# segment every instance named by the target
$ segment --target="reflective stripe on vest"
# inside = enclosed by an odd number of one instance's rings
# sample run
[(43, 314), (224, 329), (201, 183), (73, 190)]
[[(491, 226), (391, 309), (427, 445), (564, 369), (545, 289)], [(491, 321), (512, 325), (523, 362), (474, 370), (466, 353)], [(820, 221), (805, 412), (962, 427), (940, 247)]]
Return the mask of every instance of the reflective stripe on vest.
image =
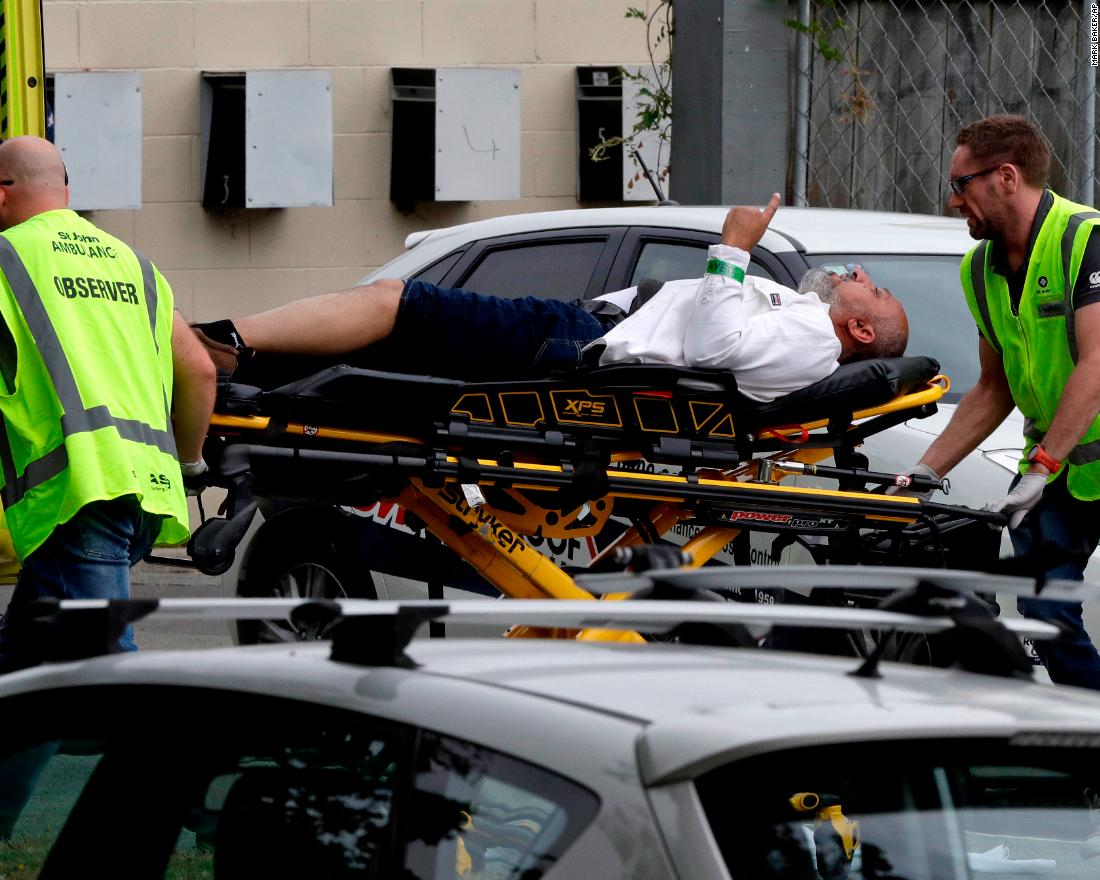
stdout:
[(1072, 250), (1077, 231), (1083, 221), (1100, 218), (1100, 212), (1082, 212), (1071, 216), (1061, 240), (1061, 253), (1065, 282), (1065, 319), (1068, 343), (1072, 361), (1076, 365), (1079, 355), (1075, 331), (1075, 316), (1071, 274)]
[(986, 338), (989, 343), (999, 354), (1003, 354), (1002, 347), (997, 338), (989, 310), (985, 278), (985, 272), (986, 254), (989, 242), (984, 239), (973, 252), (970, 265), (972, 285), (977, 306), (986, 330)]
[(1100, 440), (1080, 444), (1071, 450), (1067, 458), (1069, 462), (1075, 465), (1084, 465), (1095, 461), (1100, 460)]
[(133, 251), (141, 269), (149, 322), (155, 348), (159, 355), (159, 345), (157, 341), (155, 331), (158, 300), (154, 271), (151, 262), (137, 251)]
[[(138, 420), (115, 418), (106, 406), (84, 407), (72, 369), (63, 351), (57, 332), (21, 259), (9, 241), (0, 235), (0, 269), (7, 279), (13, 295), (33, 336), (64, 412), (61, 421), (63, 437), (113, 426), (124, 440), (152, 446), (162, 452), (177, 457), (172, 431), (160, 430)], [(28, 464), (22, 476), (17, 475), (5, 425), (0, 432), (0, 465), (6, 481), (0, 495), (5, 507), (13, 507), (32, 489), (60, 473), (69, 465), (65, 446), (61, 445)], [(141, 266), (151, 331), (155, 343), (157, 296), (155, 274), (150, 261), (135, 252)], [(165, 425), (170, 424), (170, 410), (165, 391)]]
[[(1100, 440), (1080, 444), (1070, 451), (1067, 460), (1074, 465), (1084, 465), (1100, 459)], [(1044, 439), (1044, 433), (1037, 428), (1033, 419), (1025, 418), (1023, 433), (1025, 437), (1038, 443)]]

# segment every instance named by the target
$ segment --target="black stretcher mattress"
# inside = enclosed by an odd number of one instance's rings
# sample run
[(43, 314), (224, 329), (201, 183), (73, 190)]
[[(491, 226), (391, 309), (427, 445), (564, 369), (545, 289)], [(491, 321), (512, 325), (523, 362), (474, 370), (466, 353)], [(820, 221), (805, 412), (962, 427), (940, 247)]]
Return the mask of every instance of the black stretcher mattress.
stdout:
[(881, 406), (899, 396), (921, 390), (939, 373), (939, 362), (927, 356), (858, 361), (842, 365), (829, 377), (770, 403), (753, 402), (738, 392), (735, 377), (729, 372), (680, 368), (661, 365), (611, 365), (535, 380), (473, 382), (336, 365), (270, 390), (231, 384), (222, 387), (217, 412), (225, 414), (270, 416), (274, 421), (356, 430), (424, 435), (447, 425), (451, 434), (464, 424), (482, 429), (547, 434), (554, 431), (589, 432), (610, 437), (653, 439), (656, 434), (719, 441), (768, 427), (790, 426), (823, 420), (847, 420), (853, 412)]

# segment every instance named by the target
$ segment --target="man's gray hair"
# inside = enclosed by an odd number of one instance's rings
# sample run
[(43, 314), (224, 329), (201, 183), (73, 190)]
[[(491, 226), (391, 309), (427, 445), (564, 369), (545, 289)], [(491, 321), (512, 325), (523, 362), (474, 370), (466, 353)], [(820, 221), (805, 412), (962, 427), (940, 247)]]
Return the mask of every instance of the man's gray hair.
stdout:
[(875, 358), (885, 358), (900, 357), (904, 355), (908, 339), (908, 329), (907, 324), (894, 320), (876, 321), (876, 331), (874, 341), (870, 344), (867, 356)]
[(797, 288), (798, 292), (802, 294), (816, 292), (822, 303), (833, 304), (837, 303), (839, 294), (839, 285), (843, 279), (838, 275), (829, 272), (823, 269), (815, 268), (807, 271), (803, 276)]

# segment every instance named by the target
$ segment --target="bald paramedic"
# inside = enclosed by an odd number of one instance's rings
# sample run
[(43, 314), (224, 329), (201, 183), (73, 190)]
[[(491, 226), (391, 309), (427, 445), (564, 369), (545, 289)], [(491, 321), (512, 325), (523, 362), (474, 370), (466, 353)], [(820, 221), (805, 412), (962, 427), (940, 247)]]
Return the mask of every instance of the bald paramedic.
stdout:
[(384, 341), (388, 368), (427, 374), (481, 379), (519, 378), (575, 368), (581, 363), (659, 363), (734, 371), (741, 393), (760, 401), (771, 400), (829, 376), (841, 363), (862, 358), (898, 356), (904, 352), (909, 328), (900, 302), (861, 273), (842, 278), (818, 272), (813, 291), (804, 295), (767, 280), (746, 275), (751, 248), (761, 239), (780, 202), (777, 194), (765, 208), (733, 207), (725, 219), (721, 244), (710, 247), (704, 278), (669, 282), (639, 308), (636, 288), (572, 303), (529, 297), (509, 299), (441, 288), (419, 281), (382, 280), (346, 291), (298, 301), (257, 315), (195, 326), (222, 369), (234, 368), (239, 356), (255, 351), (322, 357), (344, 356)]
[[(202, 472), (201, 446), (213, 407), (215, 372), (210, 358), (173, 306), (172, 289), (149, 260), (68, 209), (67, 176), (59, 151), (46, 140), (25, 135), (0, 143), (0, 443), (1, 496), (15, 551), (22, 565), (12, 600), (0, 626), (0, 663), (18, 666), (26, 603), (37, 598), (124, 598), (129, 596), (129, 569), (158, 542), (179, 543), (189, 535), (183, 475)], [(127, 630), (118, 647), (133, 650), (132, 634)]]

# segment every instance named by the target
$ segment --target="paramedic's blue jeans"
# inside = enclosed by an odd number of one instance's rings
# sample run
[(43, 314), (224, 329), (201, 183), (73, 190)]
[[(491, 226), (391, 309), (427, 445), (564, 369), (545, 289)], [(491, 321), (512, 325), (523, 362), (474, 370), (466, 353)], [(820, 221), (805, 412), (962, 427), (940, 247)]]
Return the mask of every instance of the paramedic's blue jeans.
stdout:
[(427, 375), (509, 379), (546, 374), (550, 372), (574, 369), (579, 365), (581, 348), (605, 334), (604, 325), (575, 302), (564, 302), (531, 296), (518, 299), (489, 296), (459, 289), (440, 288), (422, 281), (409, 281), (404, 288), (394, 329), (387, 345), (396, 350), (402, 369)]
[[(1047, 486), (1038, 504), (1010, 534), (1016, 557), (1026, 556), (1040, 544), (1047, 545), (1047, 558), (1041, 561), (1046, 577), (1054, 579), (1082, 580), (1084, 569), (1100, 538), (1100, 502), (1082, 501), (1069, 496), (1064, 477)], [(1100, 690), (1100, 656), (1084, 627), (1081, 604), (1020, 598), (1017, 603), (1020, 613), (1029, 618), (1054, 622), (1065, 627), (1068, 633), (1056, 642), (1035, 641), (1036, 651), (1054, 682)]]
[[(130, 596), (130, 568), (151, 550), (160, 528), (161, 516), (144, 512), (135, 496), (124, 496), (116, 499), (89, 503), (67, 522), (57, 527), (47, 540), (24, 560), (10, 604), (0, 623), (0, 654), (5, 664), (13, 659), (6, 655), (11, 643), (11, 630), (20, 625), (20, 611), (27, 603), (42, 596), (62, 599), (122, 599)], [(131, 627), (127, 627), (119, 641), (119, 647), (126, 651), (136, 650)]]

